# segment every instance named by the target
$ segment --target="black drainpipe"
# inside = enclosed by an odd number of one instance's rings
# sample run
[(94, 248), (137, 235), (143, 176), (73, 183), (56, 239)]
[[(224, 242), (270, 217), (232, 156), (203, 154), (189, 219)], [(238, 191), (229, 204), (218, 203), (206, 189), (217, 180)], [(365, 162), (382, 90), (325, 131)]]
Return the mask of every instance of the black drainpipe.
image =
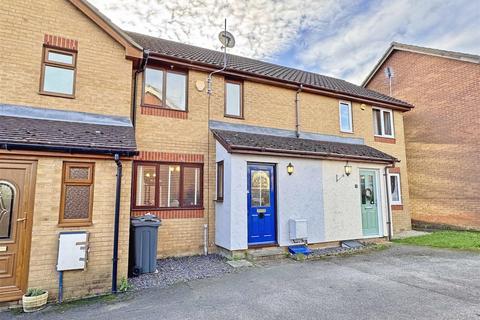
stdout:
[(391, 223), (392, 225), (391, 218), (391, 210), (390, 201), (389, 196), (390, 198), (389, 189), (388, 169), (391, 168), (395, 167), (394, 163), (392, 163), (391, 166), (386, 166), (385, 169), (385, 173), (386, 191), (387, 211), (387, 216), (388, 236), (388, 241), (390, 241), (392, 240), (392, 236)]
[(144, 72), (149, 58), (150, 51), (148, 50), (144, 50), (143, 53), (143, 58), (140, 65), (140, 68), (138, 69), (134, 72), (133, 80), (133, 84), (132, 105), (132, 123), (135, 128), (136, 122), (136, 110), (137, 94), (137, 90), (138, 74)]
[(111, 290), (113, 294), (117, 293), (118, 255), (119, 226), (120, 212), (120, 203), (121, 189), (122, 167), (122, 163), (119, 154), (115, 154), (114, 159), (117, 166), (116, 183), (115, 207), (114, 210), (114, 228), (113, 251), (112, 276), (112, 288)]

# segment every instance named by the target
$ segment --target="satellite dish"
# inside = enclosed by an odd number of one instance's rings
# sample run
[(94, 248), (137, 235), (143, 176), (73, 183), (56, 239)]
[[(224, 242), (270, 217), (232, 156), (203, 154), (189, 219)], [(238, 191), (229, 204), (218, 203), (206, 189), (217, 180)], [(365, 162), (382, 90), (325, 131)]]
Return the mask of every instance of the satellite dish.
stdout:
[(225, 48), (233, 48), (235, 45), (235, 39), (233, 35), (230, 32), (226, 31), (221, 31), (218, 36), (219, 39), (222, 44)]

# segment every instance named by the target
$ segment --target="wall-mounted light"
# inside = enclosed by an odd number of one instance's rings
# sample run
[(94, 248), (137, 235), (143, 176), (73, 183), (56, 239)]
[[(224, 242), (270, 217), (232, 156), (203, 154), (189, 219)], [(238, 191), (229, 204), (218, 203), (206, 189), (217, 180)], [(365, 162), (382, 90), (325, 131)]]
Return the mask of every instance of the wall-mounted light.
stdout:
[(287, 173), (290, 175), (292, 175), (294, 171), (294, 165), (293, 167), (292, 163), (289, 163), (286, 168), (287, 168)]
[(347, 161), (344, 167), (344, 172), (341, 176), (337, 175), (336, 176), (336, 182), (337, 182), (343, 178), (343, 177), (347, 176), (347, 177), (351, 174), (352, 170), (352, 166), (348, 164), (350, 163)]
[(344, 167), (344, 171), (346, 176), (349, 176), (351, 174), (352, 170), (352, 166), (350, 164), (349, 166), (348, 160), (346, 164)]

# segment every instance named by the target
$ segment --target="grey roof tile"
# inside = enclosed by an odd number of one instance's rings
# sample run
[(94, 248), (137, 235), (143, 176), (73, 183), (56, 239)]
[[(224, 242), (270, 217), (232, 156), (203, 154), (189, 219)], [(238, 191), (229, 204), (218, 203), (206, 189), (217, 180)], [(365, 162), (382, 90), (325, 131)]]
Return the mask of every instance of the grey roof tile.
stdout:
[(133, 153), (136, 149), (135, 135), (133, 127), (75, 122), (7, 116), (0, 116), (0, 144), (4, 148), (45, 150), (58, 150), (58, 148), (65, 148), (76, 152), (97, 153)]
[(264, 152), (292, 154), (306, 154), (318, 157), (327, 157), (351, 159), (361, 159), (373, 161), (390, 162), (396, 161), (396, 158), (369, 146), (361, 144), (353, 144), (315, 140), (278, 136), (231, 131), (213, 129), (212, 131), (217, 140), (231, 152), (237, 152), (245, 150)]
[[(227, 71), (243, 72), (274, 79), (274, 80), (307, 85), (312, 87), (337, 93), (345, 94), (410, 108), (412, 105), (408, 103), (380, 93), (356, 85), (343, 80), (309, 72), (252, 59), (235, 55), (228, 54), (227, 61)], [(223, 52), (212, 50), (159, 38), (133, 32), (126, 32), (131, 38), (144, 48), (159, 54), (192, 62), (208, 64), (217, 67), (223, 66)]]

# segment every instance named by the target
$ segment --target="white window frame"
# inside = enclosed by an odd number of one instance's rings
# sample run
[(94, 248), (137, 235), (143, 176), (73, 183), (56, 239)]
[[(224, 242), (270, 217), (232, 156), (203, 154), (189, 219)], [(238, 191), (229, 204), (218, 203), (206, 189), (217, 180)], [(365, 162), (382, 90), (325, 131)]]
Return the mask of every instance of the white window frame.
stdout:
[[(394, 120), (394, 115), (392, 110), (377, 107), (373, 107), (372, 110), (372, 117), (374, 117), (373, 110), (380, 110), (380, 114), (381, 134), (376, 134), (374, 133), (375, 136), (382, 137), (393, 138), (395, 137)], [(392, 134), (390, 135), (385, 134), (384, 114), (385, 113), (390, 113), (391, 124), (391, 128)], [(374, 131), (375, 133), (375, 129), (374, 127)]]
[[(388, 187), (389, 193), (390, 205), (402, 205), (402, 198), (401, 185), (400, 174), (398, 173), (389, 173), (388, 176)], [(394, 176), (396, 177), (399, 199), (398, 201), (394, 201), (392, 198), (391, 181), (391, 177)]]
[[(339, 103), (338, 112), (339, 110), (339, 123), (340, 131), (342, 132), (349, 133), (353, 133), (353, 126), (352, 111), (352, 107), (351, 102), (347, 101), (344, 101), (340, 100)], [(348, 105), (349, 109), (349, 125), (350, 129), (349, 130), (342, 128), (341, 109), (342, 105)]]

